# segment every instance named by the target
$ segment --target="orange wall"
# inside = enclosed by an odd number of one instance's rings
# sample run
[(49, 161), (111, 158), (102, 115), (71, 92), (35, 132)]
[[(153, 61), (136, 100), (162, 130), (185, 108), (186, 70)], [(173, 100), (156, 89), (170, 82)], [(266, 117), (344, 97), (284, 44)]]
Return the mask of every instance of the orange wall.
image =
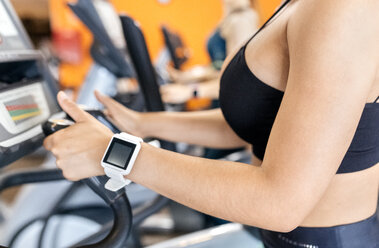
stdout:
[(206, 39), (217, 25), (222, 16), (222, 6), (220, 0), (172, 0), (167, 4), (162, 4), (155, 0), (145, 0), (141, 1), (131, 0), (111, 0), (117, 11), (126, 13), (139, 22), (147, 40), (148, 45), (152, 58), (156, 59), (163, 46), (163, 38), (160, 29), (160, 25), (165, 23), (173, 30), (177, 31), (182, 37), (187, 47), (191, 49), (192, 58), (187, 65), (200, 64), (208, 64), (209, 60), (205, 52), (205, 43)]
[(256, 0), (259, 10), (258, 9), (261, 18), (261, 22), (263, 25), (263, 22), (267, 20), (274, 12), (274, 11), (279, 5), (281, 1), (282, 0)]
[[(217, 25), (222, 17), (222, 0), (172, 0), (167, 4), (162, 4), (155, 0), (145, 0), (141, 1), (131, 0), (111, 0), (117, 11), (126, 13), (135, 19), (140, 23), (145, 35), (152, 58), (156, 59), (163, 46), (163, 39), (159, 28), (161, 24), (165, 23), (174, 30), (179, 32), (188, 48), (190, 48), (192, 56), (186, 65), (187, 67), (197, 64), (209, 64), (209, 59), (206, 50), (206, 40)], [(257, 0), (258, 11), (261, 17), (262, 22), (268, 18), (273, 12), (280, 2), (280, 0)]]
[[(185, 66), (191, 66), (197, 64), (209, 64), (209, 59), (206, 50), (206, 40), (217, 25), (222, 17), (222, 0), (172, 0), (167, 4), (161, 4), (156, 0), (110, 0), (114, 5), (117, 11), (127, 13), (135, 19), (139, 21), (146, 37), (149, 49), (153, 59), (157, 59), (156, 58), (163, 47), (163, 39), (160, 30), (160, 25), (164, 23), (169, 25), (173, 30), (179, 32), (187, 46), (191, 50), (192, 58)], [(84, 78), (91, 62), (88, 49), (91, 39), (88, 31), (72, 13), (66, 6), (67, 2), (73, 0), (49, 0), (50, 14), (53, 31), (76, 30), (80, 32), (82, 41), (82, 56), (83, 60), (78, 64), (62, 63), (60, 70), (60, 79), (63, 86), (70, 87), (75, 87), (80, 85)], [(281, 0), (256, 0), (257, 9), (261, 17), (261, 22), (265, 21), (279, 4)]]

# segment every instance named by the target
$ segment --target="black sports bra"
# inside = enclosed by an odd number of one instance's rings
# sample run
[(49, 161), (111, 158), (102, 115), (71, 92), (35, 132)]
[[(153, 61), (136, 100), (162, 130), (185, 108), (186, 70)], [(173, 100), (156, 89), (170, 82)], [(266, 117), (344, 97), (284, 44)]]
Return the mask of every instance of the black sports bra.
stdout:
[[(219, 99), (221, 109), (226, 120), (237, 135), (252, 145), (254, 155), (263, 160), (270, 133), (282, 100), (284, 93), (266, 84), (257, 78), (250, 70), (245, 59), (245, 50), (247, 45), (270, 21), (290, 0), (287, 0), (277, 11), (258, 31), (249, 41), (246, 45), (242, 47), (231, 61), (225, 70), (221, 78), (220, 95)], [(337, 172), (338, 173), (348, 173), (363, 170), (373, 166), (379, 162), (379, 103), (374, 102), (366, 104), (357, 129), (351, 144)]]

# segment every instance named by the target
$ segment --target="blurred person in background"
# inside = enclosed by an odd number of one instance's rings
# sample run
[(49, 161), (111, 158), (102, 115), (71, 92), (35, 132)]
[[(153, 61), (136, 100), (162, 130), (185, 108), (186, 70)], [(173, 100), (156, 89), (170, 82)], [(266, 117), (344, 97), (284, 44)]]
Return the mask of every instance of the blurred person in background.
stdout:
[(169, 67), (168, 70), (174, 83), (162, 86), (161, 90), (163, 99), (167, 103), (180, 104), (185, 102), (194, 97), (217, 99), (219, 91), (219, 80), (221, 67), (227, 55), (237, 49), (250, 37), (257, 31), (259, 23), (259, 17), (255, 9), (255, 0), (223, 0), (224, 10), (224, 16), (215, 30), (211, 35), (207, 42), (207, 48), (212, 64), (209, 66), (196, 66), (188, 70), (184, 71), (177, 70)]

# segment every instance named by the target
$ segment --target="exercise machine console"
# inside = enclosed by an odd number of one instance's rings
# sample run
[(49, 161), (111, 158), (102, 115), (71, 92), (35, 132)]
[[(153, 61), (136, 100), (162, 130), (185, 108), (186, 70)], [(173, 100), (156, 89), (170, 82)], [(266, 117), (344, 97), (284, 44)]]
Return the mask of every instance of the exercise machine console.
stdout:
[[(10, 3), (8, 0), (0, 0), (0, 169), (21, 158), (42, 146), (43, 140), (46, 136), (68, 125), (64, 123), (57, 122), (53, 123), (47, 121), (53, 116), (61, 113), (55, 97), (58, 91), (56, 83), (49, 74), (42, 55), (34, 49)], [(128, 236), (132, 225), (130, 205), (124, 190), (113, 192), (106, 191), (104, 187), (107, 177), (97, 177), (84, 180), (82, 181), (104, 200), (112, 209), (115, 217), (111, 230), (105, 238), (95, 240), (96, 244), (90, 245), (94, 240), (75, 245), (75, 247), (122, 247)], [(60, 180), (64, 179), (59, 169), (52, 170), (43, 169), (35, 172), (1, 172), (0, 192), (10, 187), (27, 183), (33, 183)]]
[(41, 145), (44, 137), (42, 132), (41, 125), (52, 115), (58, 112), (59, 108), (55, 98), (57, 91), (56, 85), (52, 78), (48, 76), (47, 70), (44, 64), (42, 55), (37, 51), (33, 50), (31, 43), (13, 10), (10, 4), (7, 0), (0, 0), (0, 168), (1, 168), (30, 153)]

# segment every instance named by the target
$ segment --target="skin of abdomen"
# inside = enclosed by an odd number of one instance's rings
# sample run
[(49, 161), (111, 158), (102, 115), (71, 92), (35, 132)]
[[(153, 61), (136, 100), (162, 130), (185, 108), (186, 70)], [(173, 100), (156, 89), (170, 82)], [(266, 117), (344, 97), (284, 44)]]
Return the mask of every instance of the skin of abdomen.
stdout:
[[(335, 175), (324, 195), (309, 214), (303, 221), (300, 226), (307, 227), (326, 227), (354, 223), (365, 219), (376, 213), (379, 190), (379, 162), (377, 165), (365, 170), (352, 173), (340, 174)], [(253, 155), (252, 160), (252, 166), (260, 166), (262, 161)]]
[(378, 200), (379, 178), (379, 164), (365, 170), (352, 173), (340, 174), (335, 175), (326, 191), (311, 213), (304, 220), (301, 226), (316, 227), (331, 226), (354, 223), (365, 219), (375, 214), (376, 212)]

